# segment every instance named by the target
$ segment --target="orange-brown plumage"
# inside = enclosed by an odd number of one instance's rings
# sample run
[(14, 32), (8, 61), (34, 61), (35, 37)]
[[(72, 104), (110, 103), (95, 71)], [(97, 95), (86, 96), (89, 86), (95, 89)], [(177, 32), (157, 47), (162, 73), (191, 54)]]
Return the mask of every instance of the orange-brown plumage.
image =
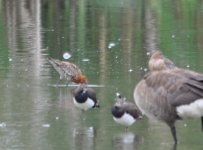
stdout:
[(60, 76), (60, 80), (65, 79), (69, 81), (70, 81), (80, 84), (87, 84), (87, 80), (86, 76), (82, 74), (81, 70), (74, 64), (70, 62), (66, 61), (62, 61), (48, 57), (49, 62), (50, 62), (57, 72), (58, 72)]
[(77, 83), (86, 84), (87, 84), (87, 80), (86, 76), (85, 76), (81, 74), (78, 76), (73, 77), (73, 82)]

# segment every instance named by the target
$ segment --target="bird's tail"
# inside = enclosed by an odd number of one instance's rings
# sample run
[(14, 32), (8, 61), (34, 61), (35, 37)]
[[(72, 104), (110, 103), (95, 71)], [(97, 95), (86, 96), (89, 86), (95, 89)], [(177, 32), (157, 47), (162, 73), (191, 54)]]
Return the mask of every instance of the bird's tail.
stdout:
[(94, 106), (95, 108), (99, 108), (100, 106), (99, 102), (98, 100)]

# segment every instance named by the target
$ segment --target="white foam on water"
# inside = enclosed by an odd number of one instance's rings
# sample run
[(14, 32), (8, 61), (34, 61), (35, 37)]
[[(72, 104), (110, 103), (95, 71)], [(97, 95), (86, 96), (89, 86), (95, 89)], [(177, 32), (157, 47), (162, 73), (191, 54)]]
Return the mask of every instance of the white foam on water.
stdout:
[(116, 44), (112, 42), (110, 42), (108, 46), (109, 50), (110, 49), (116, 46)]
[(68, 59), (72, 56), (67, 52), (66, 51), (63, 55), (63, 58), (67, 60)]
[(42, 127), (47, 128), (48, 128), (52, 125), (48, 124), (42, 124)]

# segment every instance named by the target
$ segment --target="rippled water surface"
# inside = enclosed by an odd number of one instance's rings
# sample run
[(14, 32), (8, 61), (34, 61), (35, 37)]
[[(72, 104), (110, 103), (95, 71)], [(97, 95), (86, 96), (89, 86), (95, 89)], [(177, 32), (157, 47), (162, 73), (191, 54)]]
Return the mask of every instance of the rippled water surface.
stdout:
[[(178, 0), (151, 1), (143, 0), (52, 0), (0, 0), (0, 96), (0, 149), (19, 150), (94, 150), (114, 150), (144, 150), (148, 149), (169, 150), (174, 149), (172, 138), (169, 128), (163, 124), (150, 121), (146, 118), (137, 122), (126, 131), (124, 127), (117, 124), (113, 121), (110, 111), (111, 107), (114, 102), (116, 92), (122, 93), (129, 101), (133, 101), (133, 91), (135, 86), (148, 70), (147, 65), (149, 51), (161, 49), (167, 57), (174, 61), (178, 66), (191, 69), (203, 73), (203, 1)], [(89, 84), (96, 92), (101, 104), (101, 108), (82, 112), (73, 106), (71, 91), (76, 85), (57, 87), (55, 85), (59, 78), (58, 74), (48, 62), (47, 57), (50, 56), (62, 60), (67, 51), (71, 56), (70, 61), (78, 65), (88, 78)], [(203, 149), (203, 136), (199, 119), (185, 121), (177, 122), (177, 128), (179, 143), (176, 149), (180, 150)]]

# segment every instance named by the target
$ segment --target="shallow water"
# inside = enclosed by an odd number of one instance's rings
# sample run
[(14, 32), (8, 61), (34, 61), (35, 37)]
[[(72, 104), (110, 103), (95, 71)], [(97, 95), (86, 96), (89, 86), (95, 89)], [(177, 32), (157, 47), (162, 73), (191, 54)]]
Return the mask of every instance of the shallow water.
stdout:
[[(101, 1), (95, 0), (56, 0), (52, 1), (44, 0), (31, 1), (27, 0), (0, 0), (0, 7), (0, 92), (0, 149), (19, 150), (35, 149), (51, 150), (59, 149), (90, 150), (117, 149), (115, 150), (148, 149), (168, 150), (174, 149), (171, 134), (168, 127), (163, 124), (150, 121), (146, 118), (137, 122), (126, 131), (123, 127), (114, 122), (110, 112), (111, 107), (114, 102), (116, 92), (123, 94), (129, 101), (133, 101), (133, 91), (136, 84), (148, 70), (147, 65), (148, 55), (152, 50), (161, 49), (167, 57), (174, 61), (178, 66), (191, 69), (203, 73), (203, 32), (202, 27), (203, 5), (202, 1), (193, 1), (183, 0), (179, 1), (163, 0), (155, 1), (139, 0), (105, 0)], [(65, 51), (71, 55), (70, 61), (80, 66), (81, 70), (87, 75), (90, 87), (94, 88), (101, 103), (100, 109), (94, 109), (84, 113), (74, 107), (71, 92), (75, 85), (65, 86), (65, 80), (60, 87), (56, 87), (59, 76), (47, 60), (47, 55), (62, 60)], [(176, 149), (180, 150), (203, 149), (202, 141), (203, 136), (199, 119), (177, 122), (177, 128), (179, 143)]]

